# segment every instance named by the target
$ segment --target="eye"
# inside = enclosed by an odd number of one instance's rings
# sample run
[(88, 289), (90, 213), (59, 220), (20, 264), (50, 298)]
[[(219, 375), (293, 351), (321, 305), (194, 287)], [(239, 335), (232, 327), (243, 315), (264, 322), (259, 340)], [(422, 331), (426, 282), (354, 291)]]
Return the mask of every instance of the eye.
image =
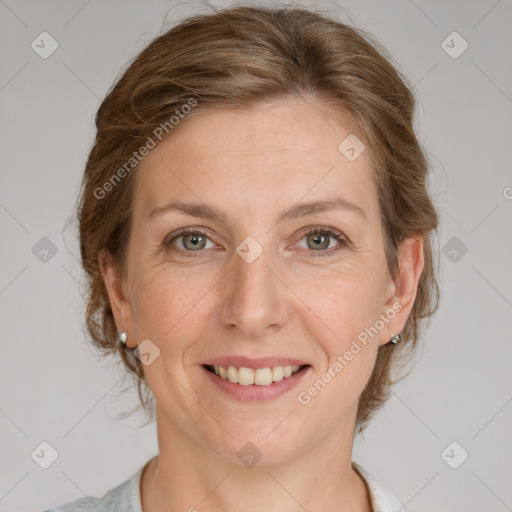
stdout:
[[(314, 249), (311, 251), (313, 257), (329, 256), (333, 255), (342, 248), (348, 246), (348, 242), (341, 233), (330, 228), (320, 227), (313, 228), (306, 232), (301, 240), (306, 239), (306, 249)], [(332, 239), (338, 242), (338, 247), (330, 251)]]
[[(212, 247), (206, 247), (207, 243), (209, 239), (206, 232), (200, 229), (186, 228), (174, 234), (174, 236), (164, 242), (165, 247), (174, 252), (199, 252), (203, 249)], [(177, 248), (175, 242), (177, 242), (180, 241)]]
[[(310, 251), (312, 257), (321, 257), (333, 255), (342, 248), (349, 245), (348, 240), (339, 232), (331, 228), (321, 227), (315, 227), (306, 232), (301, 240), (306, 239), (306, 249), (313, 249)], [(171, 238), (165, 240), (163, 245), (169, 250), (173, 252), (183, 253), (201, 252), (202, 249), (213, 248), (214, 244), (210, 240), (206, 231), (195, 228), (186, 228), (173, 234)], [(332, 248), (331, 241), (334, 240), (338, 242), (338, 247)], [(207, 246), (208, 240), (213, 245)]]

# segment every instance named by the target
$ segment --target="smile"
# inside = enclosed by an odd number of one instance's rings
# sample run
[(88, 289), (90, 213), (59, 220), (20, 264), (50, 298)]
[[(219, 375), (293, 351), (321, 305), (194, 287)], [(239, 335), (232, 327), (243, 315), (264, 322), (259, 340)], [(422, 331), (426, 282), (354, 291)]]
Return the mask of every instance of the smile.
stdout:
[(297, 387), (300, 381), (312, 370), (312, 366), (308, 364), (298, 365), (288, 365), (268, 366), (257, 368), (252, 368), (245, 366), (203, 364), (198, 365), (209, 383), (223, 395), (240, 402), (251, 403), (259, 403), (275, 399), (285, 394), (293, 388)]
[(244, 385), (242, 386), (255, 385), (264, 386), (272, 384), (274, 382), (278, 382), (291, 376), (307, 365), (295, 365), (277, 366), (253, 369), (247, 367), (243, 367), (216, 365), (205, 365), (209, 371), (214, 373), (221, 378), (235, 384)]

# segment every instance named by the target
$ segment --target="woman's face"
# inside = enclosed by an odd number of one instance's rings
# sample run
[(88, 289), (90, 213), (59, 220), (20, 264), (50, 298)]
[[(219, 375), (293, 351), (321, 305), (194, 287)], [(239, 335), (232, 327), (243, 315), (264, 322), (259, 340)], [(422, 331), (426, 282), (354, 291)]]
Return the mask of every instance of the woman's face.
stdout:
[[(336, 447), (344, 436), (352, 442), (358, 400), (371, 374), (378, 347), (403, 328), (415, 295), (414, 279), (400, 289), (387, 271), (376, 190), (372, 179), (369, 154), (349, 138), (339, 150), (340, 143), (353, 133), (347, 119), (321, 104), (294, 100), (264, 104), (250, 110), (211, 112), (189, 120), (147, 155), (137, 171), (133, 208), (133, 226), (128, 250), (127, 277), (116, 290), (113, 268), (104, 270), (115, 317), (128, 335), (128, 345), (133, 347), (144, 340), (143, 358), (146, 377), (157, 404), (159, 428), (188, 437), (197, 446), (209, 449), (222, 457), (242, 464), (239, 450), (260, 453), (264, 461), (287, 460), (329, 437)], [(260, 384), (234, 383), (206, 369), (206, 363), (236, 367), (227, 371), (232, 381), (250, 382), (253, 374)], [(284, 366), (306, 366), (288, 378)], [(200, 231), (199, 235), (180, 233), (185, 228)], [(314, 228), (332, 233), (307, 234)], [(333, 202), (331, 208), (320, 207), (324, 202)], [(166, 208), (173, 202), (187, 205)], [(268, 385), (270, 375), (277, 381)]]

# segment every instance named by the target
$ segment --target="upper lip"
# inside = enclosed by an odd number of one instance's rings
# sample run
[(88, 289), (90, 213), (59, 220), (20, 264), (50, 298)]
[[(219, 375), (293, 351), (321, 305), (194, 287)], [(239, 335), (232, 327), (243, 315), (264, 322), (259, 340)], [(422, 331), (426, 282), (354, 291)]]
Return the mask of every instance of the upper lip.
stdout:
[(222, 356), (205, 361), (201, 364), (216, 366), (226, 366), (245, 367), (254, 369), (277, 366), (301, 366), (310, 364), (305, 361), (298, 359), (286, 357), (274, 357), (252, 358), (241, 356)]

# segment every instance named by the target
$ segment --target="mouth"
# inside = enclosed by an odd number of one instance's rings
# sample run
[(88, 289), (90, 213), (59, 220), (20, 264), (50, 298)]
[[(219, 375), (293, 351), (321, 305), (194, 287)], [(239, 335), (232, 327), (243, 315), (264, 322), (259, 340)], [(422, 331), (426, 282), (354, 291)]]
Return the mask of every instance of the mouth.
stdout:
[(202, 366), (208, 371), (225, 381), (242, 386), (270, 386), (280, 382), (307, 370), (310, 366), (309, 364), (299, 365), (286, 365), (270, 366), (261, 368), (239, 367), (231, 365), (221, 365), (203, 364)]

